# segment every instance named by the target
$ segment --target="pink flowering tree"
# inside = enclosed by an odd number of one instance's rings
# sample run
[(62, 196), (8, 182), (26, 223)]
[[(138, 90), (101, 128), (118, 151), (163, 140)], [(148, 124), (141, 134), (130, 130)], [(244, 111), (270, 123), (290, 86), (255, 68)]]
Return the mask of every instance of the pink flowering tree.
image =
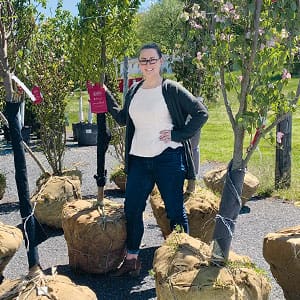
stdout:
[[(217, 66), (214, 61), (210, 59), (206, 42), (207, 36), (207, 32), (212, 30), (211, 23), (205, 22), (208, 20), (205, 10), (201, 8), (200, 4), (194, 2), (196, 1), (186, 1), (185, 7), (180, 17), (181, 23), (177, 25), (178, 34), (173, 52), (175, 58), (172, 65), (172, 68), (176, 76), (177, 80), (181, 81), (185, 87), (189, 89), (194, 95), (203, 97), (206, 103), (216, 102), (219, 100), (220, 84), (219, 79), (214, 75), (218, 71)], [(209, 10), (210, 4), (208, 3), (205, 9)]]
[[(200, 48), (194, 59), (202, 64), (204, 57), (215, 64), (221, 85), (221, 90), (224, 102), (234, 135), (233, 156), (229, 165), (221, 202), (219, 215), (217, 217), (214, 238), (214, 252), (227, 259), (235, 222), (241, 205), (240, 198), (246, 167), (254, 151), (262, 138), (272, 131), (276, 126), (280, 122), (296, 109), (300, 93), (300, 81), (295, 91), (287, 92), (286, 87), (291, 76), (290, 71), (294, 56), (299, 52), (300, 9), (298, 0), (251, 0), (247, 1), (235, 0), (230, 1), (214, 0), (209, 2), (205, 1), (192, 1), (187, 8), (185, 18), (193, 32), (198, 27), (203, 40), (204, 49)], [(229, 91), (235, 91), (238, 99), (230, 99)], [(246, 144), (245, 140), (246, 134), (250, 135), (250, 143)], [(239, 73), (231, 71), (233, 65), (237, 67)], [(231, 103), (238, 103), (234, 107)]]
[[(226, 2), (222, 0), (213, 0), (208, 9), (204, 1), (193, 1), (198, 3), (193, 5), (193, 13), (184, 16), (190, 25), (192, 31), (199, 27), (199, 35), (206, 35), (202, 38), (204, 47), (200, 48), (193, 61), (201, 66), (208, 60), (213, 61), (217, 68), (220, 77), (222, 94), (234, 134), (233, 169), (246, 167), (252, 154), (262, 137), (268, 133), (295, 108), (299, 97), (299, 85), (296, 91), (289, 93), (284, 92), (291, 75), (289, 71), (295, 54), (299, 51), (299, 1), (289, 1), (264, 0), (258, 1), (238, 1)], [(236, 91), (239, 105), (234, 112), (228, 94), (232, 90)], [(257, 137), (247, 148), (246, 154), (243, 150), (245, 132)], [(238, 76), (231, 69), (232, 64), (238, 67), (242, 73)], [(280, 78), (275, 79), (277, 74), (281, 74)]]

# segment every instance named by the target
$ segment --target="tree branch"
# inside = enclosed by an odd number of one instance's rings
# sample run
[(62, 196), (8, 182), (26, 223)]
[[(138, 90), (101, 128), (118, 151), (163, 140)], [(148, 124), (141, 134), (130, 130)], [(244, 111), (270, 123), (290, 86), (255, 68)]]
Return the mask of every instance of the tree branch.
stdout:
[[(5, 26), (3, 22), (2, 21), (2, 13), (0, 10), (0, 47), (3, 48), (3, 46), (5, 43)], [(1, 10), (1, 6), (0, 8)]]
[[(247, 154), (244, 160), (246, 165), (249, 161), (252, 155), (260, 141), (260, 139), (268, 133), (272, 131), (280, 122), (287, 118), (287, 117), (291, 112), (289, 111), (277, 117), (275, 121), (273, 122), (267, 127), (265, 129), (261, 128), (259, 129), (259, 133), (256, 140), (255, 141), (248, 149)], [(291, 106), (296, 105), (299, 99), (300, 95), (300, 79), (299, 79), (296, 93), (295, 98), (292, 100), (290, 104)]]
[(300, 95), (300, 80), (299, 78), (296, 94), (294, 99), (291, 103), (292, 105), (296, 105), (299, 99)]
[(257, 0), (256, 3), (255, 15), (254, 22), (254, 36), (252, 44), (250, 57), (248, 63), (247, 63), (245, 68), (245, 72), (243, 76), (241, 87), (240, 104), (239, 110), (239, 114), (243, 114), (244, 110), (245, 110), (246, 100), (247, 91), (249, 86), (250, 79), (250, 75), (252, 70), (253, 65), (257, 50), (259, 31), (260, 19), (262, 4), (262, 0)]
[(225, 86), (224, 68), (225, 67), (221, 66), (220, 69), (221, 88), (222, 93), (226, 110), (231, 124), (233, 129), (235, 126), (235, 122), (231, 108), (230, 104), (229, 103), (227, 94)]
[(6, 16), (9, 21), (10, 19), (10, 22), (8, 22), (8, 25), (6, 29), (4, 38), (7, 40), (11, 35), (13, 30), (14, 24), (14, 19), (13, 17), (14, 13), (13, 6), (11, 2), (12, 1), (7, 1), (7, 9)]

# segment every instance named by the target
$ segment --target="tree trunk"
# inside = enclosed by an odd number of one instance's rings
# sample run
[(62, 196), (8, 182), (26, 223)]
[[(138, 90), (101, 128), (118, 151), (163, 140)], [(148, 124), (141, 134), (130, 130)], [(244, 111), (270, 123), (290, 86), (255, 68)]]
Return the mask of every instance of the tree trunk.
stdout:
[[(3, 78), (3, 83), (5, 91), (6, 98), (6, 102), (11, 102), (13, 99), (13, 89), (10, 70), (8, 58), (7, 47), (7, 40), (3, 35), (2, 39), (3, 39), (1, 44), (0, 51), (0, 74)], [(4, 32), (5, 36), (6, 32)]]
[(9, 75), (5, 75), (3, 78), (3, 82), (5, 90), (6, 96), (6, 102), (12, 102), (13, 100), (13, 92), (11, 82), (11, 76)]
[(244, 180), (246, 169), (242, 155), (243, 155), (243, 148), (244, 132), (243, 128), (236, 127), (234, 131), (234, 139), (235, 137), (234, 146), (233, 158), (228, 166), (220, 204), (219, 213), (216, 217), (216, 223), (213, 238), (213, 246), (212, 261), (218, 261), (225, 262), (228, 258), (232, 239), (235, 228), (235, 223), (239, 214), (242, 204), (241, 197)]
[(226, 261), (228, 258), (231, 242), (235, 227), (235, 223), (241, 208), (242, 204), (241, 197), (245, 173), (245, 169), (232, 169), (232, 162), (230, 162), (227, 171), (223, 189), (219, 211), (219, 213), (216, 218), (216, 223), (213, 237), (214, 243), (214, 251), (215, 249), (216, 245), (219, 251), (218, 256), (222, 256)]
[[(97, 113), (97, 126), (98, 130), (97, 137), (97, 175), (93, 176), (95, 177), (98, 188), (98, 192), (97, 199), (98, 204), (101, 209), (102, 216), (105, 217), (104, 212), (104, 187), (106, 183), (106, 176), (107, 172), (105, 169), (105, 154), (108, 148), (110, 139), (111, 139), (111, 135), (107, 126), (106, 121), (106, 117), (105, 113)], [(101, 86), (105, 81), (105, 71), (107, 57), (106, 50), (106, 38), (102, 33), (101, 40), (101, 69), (100, 80)], [(101, 17), (101, 25), (104, 29), (105, 25), (105, 18)]]
[(29, 189), (25, 156), (21, 132), (20, 123), (17, 116), (20, 107), (20, 103), (15, 103), (7, 102), (6, 105), (5, 112), (9, 125), (14, 158), (15, 170), (15, 178), (17, 187), (20, 209), (23, 225), (22, 227), (24, 234), (29, 266), (30, 267), (39, 263), (37, 248), (36, 246), (48, 238), (42, 227), (34, 216), (34, 212), (31, 206), (30, 199)]

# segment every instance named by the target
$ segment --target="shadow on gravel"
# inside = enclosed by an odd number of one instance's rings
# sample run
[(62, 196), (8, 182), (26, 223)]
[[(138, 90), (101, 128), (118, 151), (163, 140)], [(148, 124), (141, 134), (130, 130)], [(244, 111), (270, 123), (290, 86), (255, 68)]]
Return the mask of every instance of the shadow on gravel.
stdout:
[[(141, 249), (140, 256), (142, 264), (142, 269), (139, 277), (133, 278), (126, 276), (118, 278), (113, 278), (108, 274), (104, 275), (73, 272), (71, 268), (67, 265), (63, 265), (57, 266), (57, 270), (58, 274), (69, 277), (75, 284), (87, 286), (95, 292), (98, 299), (116, 300), (129, 299), (137, 300), (140, 299), (142, 300), (147, 299), (156, 298), (156, 294), (154, 286), (154, 278), (149, 278), (149, 272), (152, 268), (154, 253), (157, 247), (147, 248)], [(47, 274), (51, 274), (51, 268), (44, 271)]]
[[(6, 143), (4, 142), (0, 142), (0, 156), (4, 156), (9, 154), (13, 154), (12, 146), (11, 146), (10, 142)], [(41, 152), (41, 148), (38, 143), (39, 142), (33, 141), (32, 141), (27, 144), (30, 147), (31, 151), (36, 152)]]
[(0, 215), (8, 214), (15, 211), (19, 210), (19, 203), (17, 202), (9, 202), (11, 203), (6, 203), (0, 204)]
[(65, 147), (70, 148), (79, 148), (78, 144), (73, 143), (69, 143), (65, 145), (67, 146)]
[(239, 214), (245, 214), (250, 213), (251, 210), (249, 206), (244, 205), (244, 206), (241, 207)]
[[(125, 193), (118, 189), (113, 188), (111, 189), (105, 189), (104, 192), (104, 197), (110, 199), (110, 198), (114, 199), (115, 197), (116, 199), (123, 198), (121, 199), (125, 198)], [(91, 195), (85, 195), (81, 198), (84, 199), (88, 199), (86, 200), (93, 199), (97, 198), (98, 197), (94, 194), (89, 194)]]
[(125, 193), (119, 189), (105, 189), (104, 193), (105, 197), (112, 198), (123, 198), (125, 197)]
[(47, 226), (47, 225), (42, 224), (42, 226), (45, 232), (48, 237), (49, 238), (59, 236), (63, 236), (64, 234), (63, 229), (59, 229)]
[[(44, 224), (41, 224), (43, 229), (46, 234), (47, 238), (46, 240), (52, 237), (60, 236), (64, 235), (63, 229), (59, 229), (48, 226)], [(23, 229), (23, 224), (19, 223), (21, 224), (19, 224), (15, 226), (21, 230)]]
[(3, 145), (1, 142), (0, 149), (0, 156), (4, 156), (10, 154), (12, 154), (12, 151), (11, 146), (7, 145)]

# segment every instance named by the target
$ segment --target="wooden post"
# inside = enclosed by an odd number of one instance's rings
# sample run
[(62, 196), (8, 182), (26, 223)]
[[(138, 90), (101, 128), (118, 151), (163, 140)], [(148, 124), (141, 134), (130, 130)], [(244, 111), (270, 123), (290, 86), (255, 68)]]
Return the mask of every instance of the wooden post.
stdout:
[(291, 147), (292, 125), (292, 117), (291, 112), (287, 117), (287, 118), (282, 121), (277, 125), (276, 132), (276, 153), (275, 176), (275, 189), (289, 188), (291, 184)]

